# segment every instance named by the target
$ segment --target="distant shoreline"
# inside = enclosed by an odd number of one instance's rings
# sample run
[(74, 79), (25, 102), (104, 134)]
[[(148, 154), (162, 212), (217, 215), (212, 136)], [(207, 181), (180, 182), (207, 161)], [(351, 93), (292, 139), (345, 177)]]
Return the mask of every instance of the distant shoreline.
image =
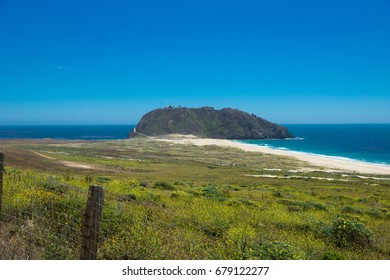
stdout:
[(371, 174), (375, 174), (390, 175), (390, 165), (370, 163), (346, 158), (337, 157), (314, 154), (307, 153), (288, 150), (281, 150), (268, 147), (251, 144), (241, 143), (236, 141), (230, 140), (216, 139), (198, 138), (194, 136), (182, 135), (173, 135), (163, 138), (156, 138), (156, 140), (169, 142), (179, 144), (190, 144), (198, 146), (214, 145), (222, 147), (228, 147), (237, 148), (249, 152), (257, 152), (283, 156), (293, 157), (299, 160), (307, 162), (315, 166), (321, 167), (333, 172), (348, 171)]
[[(390, 165), (390, 124), (366, 124), (362, 125), (358, 124), (351, 125), (347, 124), (340, 125), (338, 124), (315, 125), (301, 124), (284, 124), (291, 133), (298, 138), (281, 140), (273, 139), (266, 139), (238, 140), (240, 142), (264, 146), (268, 146), (273, 149), (278, 149), (290, 151), (297, 151), (310, 154), (345, 158), (365, 162), (363, 163), (383, 164)], [(15, 126), (4, 126), (0, 125), (0, 140), (18, 140), (39, 139), (64, 141), (69, 140), (91, 141), (122, 140), (127, 139), (135, 127), (134, 125), (71, 125)]]
[[(309, 153), (290, 150), (285, 150), (275, 149), (270, 147), (244, 143), (232, 140), (217, 139), (199, 138), (187, 135), (171, 135), (164, 137), (149, 137), (155, 140), (161, 141), (165, 141), (177, 144), (189, 144), (199, 146), (214, 145), (224, 147), (238, 148), (244, 151), (271, 154), (281, 156), (293, 157), (298, 160), (306, 162), (314, 166), (317, 166), (320, 170), (330, 172), (352, 172), (383, 175), (390, 175), (390, 164), (379, 164), (366, 162), (347, 158)], [(35, 143), (33, 144), (42, 143), (51, 144), (71, 142), (89, 142), (92, 140), (78, 139), (58, 139), (52, 138), (38, 139), (34, 138), (14, 139), (0, 139), (0, 151), (3, 144), (18, 143)], [(126, 139), (95, 139), (94, 141), (126, 141)]]

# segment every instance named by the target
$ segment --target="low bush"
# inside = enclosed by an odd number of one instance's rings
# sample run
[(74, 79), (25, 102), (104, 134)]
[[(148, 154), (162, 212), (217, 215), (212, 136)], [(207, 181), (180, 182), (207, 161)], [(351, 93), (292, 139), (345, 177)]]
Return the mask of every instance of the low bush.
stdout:
[(310, 201), (303, 202), (301, 201), (293, 201), (284, 199), (279, 201), (281, 203), (288, 206), (289, 213), (290, 212), (295, 212), (306, 211), (311, 209), (318, 210), (326, 210), (326, 207), (323, 205), (322, 204)]
[(208, 185), (203, 188), (202, 192), (204, 196), (212, 199), (220, 201), (224, 201), (227, 200), (227, 197), (226, 197), (228, 193), (212, 185)]
[(328, 252), (323, 253), (321, 257), (321, 260), (345, 260), (345, 257), (340, 253), (332, 251), (328, 251)]
[(181, 190), (179, 190), (172, 192), (171, 197), (172, 198), (178, 198), (183, 197), (181, 198), (186, 197), (191, 197), (191, 194)]
[(369, 210), (368, 208), (367, 214), (375, 218), (380, 219), (385, 218), (386, 216), (386, 209), (370, 208)]
[(333, 223), (330, 228), (325, 229), (326, 234), (332, 241), (336, 246), (343, 247), (347, 247), (356, 246), (363, 247), (371, 245), (373, 236), (373, 232), (369, 229), (362, 223), (358, 220), (346, 217), (338, 217)]
[(69, 186), (67, 184), (63, 183), (59, 177), (51, 176), (47, 176), (45, 181), (44, 181), (42, 185), (43, 189), (47, 191), (59, 193), (63, 194), (67, 192), (69, 190)]
[(289, 243), (288, 242), (274, 241), (260, 246), (257, 250), (259, 254), (259, 258), (261, 259), (272, 260), (300, 260), (305, 259), (305, 254), (300, 249)]
[(157, 181), (154, 185), (157, 189), (158, 188), (166, 190), (175, 190), (175, 187), (169, 183), (161, 181)]
[(357, 214), (361, 214), (364, 212), (361, 209), (353, 207), (348, 205), (349, 206), (346, 206), (342, 208), (342, 212), (346, 213)]

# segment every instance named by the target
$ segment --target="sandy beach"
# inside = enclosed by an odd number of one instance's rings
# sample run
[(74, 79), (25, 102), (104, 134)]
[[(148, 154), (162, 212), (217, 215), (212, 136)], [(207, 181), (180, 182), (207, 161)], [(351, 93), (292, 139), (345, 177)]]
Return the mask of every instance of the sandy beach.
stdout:
[(180, 144), (190, 144), (200, 146), (211, 145), (215, 145), (223, 147), (229, 147), (238, 148), (248, 152), (256, 152), (272, 154), (276, 155), (293, 157), (299, 160), (307, 162), (312, 165), (325, 168), (334, 171), (346, 171), (371, 174), (383, 174), (390, 175), (390, 165), (376, 164), (336, 157), (324, 156), (300, 152), (283, 150), (273, 149), (269, 147), (264, 147), (250, 144), (246, 144), (230, 140), (214, 139), (198, 138), (194, 136), (182, 135), (172, 135), (168, 137), (156, 139), (157, 140)]

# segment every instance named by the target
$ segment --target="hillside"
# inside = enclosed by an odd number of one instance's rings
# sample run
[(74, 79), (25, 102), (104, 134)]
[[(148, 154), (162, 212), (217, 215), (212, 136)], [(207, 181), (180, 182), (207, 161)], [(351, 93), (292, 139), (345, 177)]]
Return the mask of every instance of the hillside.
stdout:
[(159, 136), (171, 134), (175, 134), (194, 135), (198, 137), (221, 139), (283, 139), (293, 137), (286, 128), (278, 125), (256, 116), (236, 109), (226, 108), (220, 110), (216, 110), (212, 107), (192, 108), (181, 107), (177, 108), (168, 107), (163, 109), (157, 109), (145, 114), (135, 128), (136, 132), (130, 133), (129, 137), (136, 136), (138, 133), (150, 136)]

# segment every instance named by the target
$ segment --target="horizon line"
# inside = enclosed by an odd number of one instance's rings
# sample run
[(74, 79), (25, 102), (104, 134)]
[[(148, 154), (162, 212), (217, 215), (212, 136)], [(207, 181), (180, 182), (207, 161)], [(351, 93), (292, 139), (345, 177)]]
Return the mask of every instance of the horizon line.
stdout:
[[(57, 124), (39, 123), (34, 123), (30, 124), (0, 124), (0, 126), (126, 126), (135, 126), (138, 124), (116, 123), (110, 123), (106, 124), (102, 123), (83, 123), (79, 124), (75, 123), (62, 123)], [(319, 123), (279, 123), (273, 122), (279, 125), (371, 125), (386, 124), (390, 124), (390, 122), (351, 122), (331, 123), (332, 122), (327, 123), (323, 122)]]

